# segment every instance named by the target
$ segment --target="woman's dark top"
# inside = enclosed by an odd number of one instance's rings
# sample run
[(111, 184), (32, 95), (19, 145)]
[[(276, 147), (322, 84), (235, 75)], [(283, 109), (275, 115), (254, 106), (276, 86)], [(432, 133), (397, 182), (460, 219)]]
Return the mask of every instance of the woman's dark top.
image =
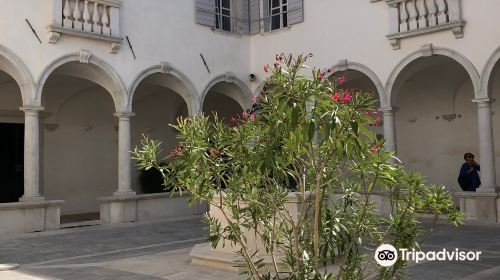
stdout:
[(477, 188), (481, 185), (480, 177), (479, 176), (478, 171), (480, 171), (480, 165), (476, 163), (472, 164), (473, 170), (473, 171), (469, 173), (467, 172), (470, 168), (471, 167), (468, 163), (464, 163), (461, 168), (460, 171), (460, 175), (458, 176), (466, 178), (468, 182), (468, 187), (466, 191), (471, 191), (475, 192)]

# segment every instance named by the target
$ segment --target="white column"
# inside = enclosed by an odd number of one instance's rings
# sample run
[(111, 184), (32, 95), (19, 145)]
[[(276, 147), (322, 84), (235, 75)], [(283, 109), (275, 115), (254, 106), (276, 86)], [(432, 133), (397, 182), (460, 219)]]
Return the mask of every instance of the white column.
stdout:
[(381, 108), (378, 110), (383, 112), (383, 123), (384, 133), (385, 145), (384, 147), (386, 151), (393, 152), (397, 152), (396, 132), (395, 117), (395, 113), (397, 109), (398, 108), (391, 107), (393, 108)]
[(41, 197), (39, 185), (40, 172), (39, 159), (39, 111), (43, 110), (43, 107), (22, 107), (19, 109), (25, 112), (25, 124), (24, 147), (24, 195), (20, 198), (20, 202), (24, 202), (43, 201), (45, 197)]
[(134, 115), (133, 113), (123, 112), (121, 113), (116, 113), (115, 116), (119, 119), (118, 130), (118, 190), (113, 194), (116, 196), (120, 196), (135, 195), (136, 193), (132, 190), (131, 183), (131, 174), (132, 170), (131, 163), (131, 140), (130, 121), (130, 117)]
[(479, 152), (481, 169), (480, 173), (481, 181), (481, 186), (476, 190), (479, 192), (497, 192), (498, 188), (496, 184), (495, 163), (493, 129), (491, 111), (491, 105), (494, 100), (495, 99), (486, 98), (482, 99), (474, 99), (473, 102), (477, 103), (478, 115)]

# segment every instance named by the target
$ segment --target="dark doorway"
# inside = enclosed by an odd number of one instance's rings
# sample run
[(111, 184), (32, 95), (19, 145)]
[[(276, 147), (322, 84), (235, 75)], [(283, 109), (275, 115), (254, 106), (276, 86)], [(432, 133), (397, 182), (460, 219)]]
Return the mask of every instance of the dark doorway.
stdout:
[(0, 123), (0, 203), (17, 202), (24, 192), (24, 177), (23, 173), (24, 165), (24, 124)]

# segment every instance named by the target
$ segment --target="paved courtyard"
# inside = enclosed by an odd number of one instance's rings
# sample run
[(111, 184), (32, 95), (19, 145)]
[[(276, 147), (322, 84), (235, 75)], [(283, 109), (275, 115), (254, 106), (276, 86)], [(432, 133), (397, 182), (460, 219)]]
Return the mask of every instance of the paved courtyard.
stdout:
[[(193, 244), (204, 242), (204, 226), (198, 217), (193, 219), (162, 221), (151, 223), (138, 223), (118, 225), (110, 225), (61, 230), (54, 232), (31, 234), (13, 237), (0, 237), (0, 263), (20, 263), (22, 268), (10, 271), (0, 271), (0, 280), (112, 280), (121, 279), (125, 280), (198, 279), (220, 279), (229, 280), (245, 278), (234, 273), (222, 271), (191, 265), (188, 255)], [(487, 280), (500, 279), (500, 226), (463, 226), (457, 229), (449, 226), (439, 226), (427, 242), (426, 250), (447, 248), (453, 250), (457, 248), (483, 251), (481, 260), (477, 262), (429, 262), (410, 266), (411, 279), (448, 279)]]

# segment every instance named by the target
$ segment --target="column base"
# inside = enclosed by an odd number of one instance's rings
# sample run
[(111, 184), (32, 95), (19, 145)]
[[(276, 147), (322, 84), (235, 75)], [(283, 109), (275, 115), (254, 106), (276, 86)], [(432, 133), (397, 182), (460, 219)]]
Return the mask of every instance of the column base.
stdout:
[(19, 202), (21, 203), (36, 202), (41, 202), (45, 201), (45, 197), (41, 196), (23, 196), (19, 198)]
[(136, 195), (136, 192), (132, 191), (117, 191), (113, 193), (113, 196), (123, 197), (128, 196), (132, 196)]

